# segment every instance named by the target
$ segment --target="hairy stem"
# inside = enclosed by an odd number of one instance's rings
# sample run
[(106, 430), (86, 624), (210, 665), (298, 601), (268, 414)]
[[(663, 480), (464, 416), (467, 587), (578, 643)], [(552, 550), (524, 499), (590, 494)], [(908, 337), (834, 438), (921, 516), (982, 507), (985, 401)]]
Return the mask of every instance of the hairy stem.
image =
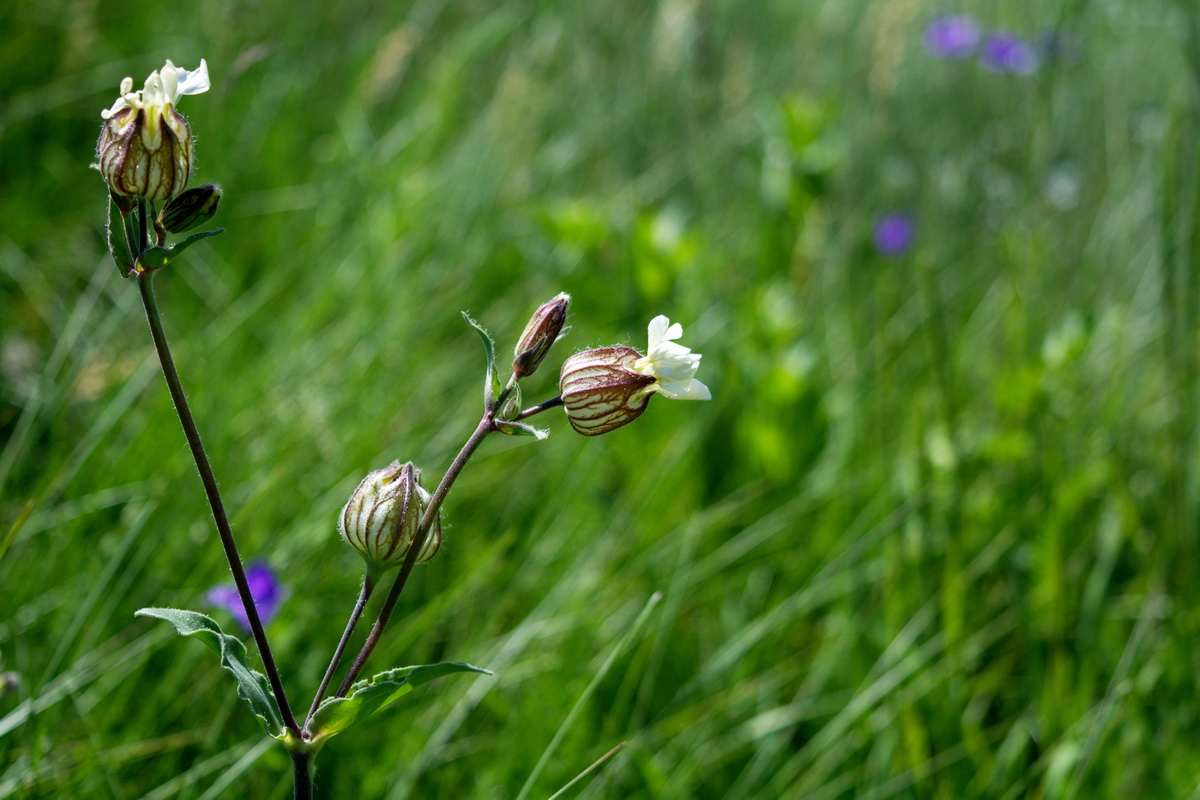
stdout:
[(344, 697), (364, 667), (367, 660), (380, 639), (426, 540), (427, 535), (447, 494), (457, 477), (485, 437), (496, 429), (492, 411), (487, 411), (447, 470), (424, 512), (417, 532), (393, 585), (363, 646), (337, 692), (337, 697)]
[(527, 418), (552, 408), (563, 405), (562, 397), (558, 396), (539, 404), (526, 409), (520, 412), (515, 419), (519, 421)]
[(138, 239), (139, 243), (138, 256), (149, 247), (148, 229), (147, 222), (148, 204), (143, 200), (139, 200), (137, 204), (139, 231)]
[[(201, 479), (220, 539), (253, 635), (263, 661), (263, 665), (286, 727), (296, 736), (300, 736), (300, 730), (293, 716), (245, 575), (245, 571), (235, 543), (214, 475), (192, 415), (169, 348), (157, 305), (152, 284), (153, 272), (138, 272), (136, 277), (155, 347), (168, 388)], [(141, 205), (141, 232), (145, 238), (145, 206)]]
[(294, 800), (313, 800), (313, 783), (312, 779), (314, 754), (310, 752), (293, 751), (291, 754), (293, 765), (294, 791)]
[(325, 695), (326, 691), (354, 630), (377, 583), (377, 579), (368, 568), (359, 596), (343, 634), (335, 650), (334, 654), (317, 691), (305, 721), (306, 730)]

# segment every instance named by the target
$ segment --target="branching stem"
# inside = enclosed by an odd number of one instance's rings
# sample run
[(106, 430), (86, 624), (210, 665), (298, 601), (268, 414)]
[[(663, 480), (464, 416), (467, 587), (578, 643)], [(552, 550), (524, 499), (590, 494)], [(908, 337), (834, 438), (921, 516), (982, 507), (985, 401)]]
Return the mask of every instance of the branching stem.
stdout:
[(367, 660), (381, 637), (425, 542), (427, 535), (450, 488), (475, 451), (488, 434), (496, 430), (492, 409), (484, 414), (476, 428), (455, 458), (440, 482), (424, 512), (417, 532), (393, 585), (365, 642), (337, 692), (337, 697), (344, 697), (364, 667)]
[(563, 401), (561, 395), (526, 409), (519, 413), (515, 419), (520, 421), (552, 408), (563, 405)]
[(339, 643), (317, 691), (305, 721), (306, 730), (322, 701), (334, 673), (342, 657), (353, 632), (377, 583), (377, 578), (368, 570), (358, 599)]

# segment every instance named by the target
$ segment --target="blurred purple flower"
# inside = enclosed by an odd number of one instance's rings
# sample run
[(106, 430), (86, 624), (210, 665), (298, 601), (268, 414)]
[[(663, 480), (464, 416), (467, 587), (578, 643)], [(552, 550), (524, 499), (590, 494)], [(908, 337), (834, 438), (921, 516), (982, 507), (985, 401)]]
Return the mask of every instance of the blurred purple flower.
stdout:
[(1036, 71), (1038, 64), (1037, 53), (1033, 46), (1013, 34), (1004, 31), (988, 35), (983, 44), (980, 53), (980, 61), (984, 68), (992, 72), (1028, 75)]
[(903, 255), (911, 248), (916, 232), (916, 227), (911, 217), (903, 213), (891, 213), (880, 218), (877, 222), (874, 229), (874, 242), (879, 253), (886, 257), (897, 257)]
[[(254, 562), (246, 569), (246, 579), (261, 620), (265, 624), (275, 615), (286, 594), (284, 587), (279, 583), (270, 567), (260, 562)], [(235, 584), (224, 584), (210, 588), (207, 593), (207, 599), (210, 604), (223, 608), (231, 614), (244, 630), (250, 631), (248, 619)]]
[(945, 59), (963, 59), (973, 54), (980, 41), (980, 30), (972, 17), (965, 15), (940, 15), (931, 21), (925, 31), (925, 44), (929, 53), (935, 57)]

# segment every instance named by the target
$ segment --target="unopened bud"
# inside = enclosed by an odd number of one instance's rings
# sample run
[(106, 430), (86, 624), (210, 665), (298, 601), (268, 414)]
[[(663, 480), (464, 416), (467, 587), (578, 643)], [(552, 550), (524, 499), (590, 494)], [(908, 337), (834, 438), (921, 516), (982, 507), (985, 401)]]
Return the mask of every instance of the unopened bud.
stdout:
[(158, 220), (161, 227), (169, 233), (179, 234), (205, 223), (215, 215), (222, 196), (222, 190), (219, 185), (205, 184), (184, 191), (167, 202), (160, 213)]
[(627, 346), (612, 346), (583, 351), (568, 358), (563, 364), (560, 380), (561, 396), (569, 422), (576, 431), (584, 435), (601, 435), (631, 422), (643, 413), (650, 398), (656, 378), (634, 369), (634, 364), (643, 356), (637, 351)]
[(517, 379), (532, 375), (545, 357), (551, 347), (562, 333), (565, 325), (570, 298), (567, 293), (561, 293), (537, 309), (528, 322), (514, 350), (513, 373)]
[[(339, 517), (339, 534), (368, 561), (368, 569), (386, 570), (403, 562), (417, 534), (422, 516), (431, 496), (420, 484), (420, 472), (410, 462), (403, 465), (396, 461), (385, 468), (371, 472), (354, 492)], [(442, 533), (439, 515), (432, 524), (416, 560), (425, 561), (432, 557), (440, 547)]]
[(516, 420), (521, 411), (521, 400), (518, 394), (507, 399), (497, 418), (503, 421), (511, 421)]

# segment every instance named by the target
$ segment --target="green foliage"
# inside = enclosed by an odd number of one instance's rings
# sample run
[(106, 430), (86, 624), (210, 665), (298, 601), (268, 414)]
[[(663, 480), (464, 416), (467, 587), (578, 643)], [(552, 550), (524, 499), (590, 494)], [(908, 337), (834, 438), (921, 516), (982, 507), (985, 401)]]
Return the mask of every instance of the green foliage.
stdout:
[(286, 733), (279, 708), (275, 700), (266, 676), (249, 668), (246, 664), (246, 650), (241, 641), (233, 636), (225, 634), (214, 620), (200, 613), (181, 609), (161, 608), (143, 608), (135, 612), (135, 616), (144, 616), (166, 620), (181, 636), (194, 636), (219, 655), (221, 666), (231, 672), (237, 684), (237, 694), (249, 707), (252, 712), (259, 720), (270, 737), (281, 740)]
[(158, 269), (167, 266), (173, 261), (185, 250), (199, 241), (222, 233), (225, 229), (215, 229), (192, 234), (180, 242), (164, 246), (156, 246), (148, 248), (139, 258), (139, 265), (150, 270)]
[(405, 667), (382, 672), (366, 680), (355, 683), (345, 698), (327, 698), (314, 714), (309, 727), (315, 744), (357, 725), (390, 705), (417, 686), (443, 676), (461, 672), (471, 672), (488, 675), (493, 674), (486, 670), (459, 662), (444, 662), (436, 664)]
[(469, 326), (479, 334), (485, 350), (486, 364), (484, 384), (484, 408), (489, 409), (494, 408), (496, 398), (501, 388), (500, 379), (496, 365), (495, 350), (494, 342), (488, 332), (466, 313), (462, 312), (463, 317)]

